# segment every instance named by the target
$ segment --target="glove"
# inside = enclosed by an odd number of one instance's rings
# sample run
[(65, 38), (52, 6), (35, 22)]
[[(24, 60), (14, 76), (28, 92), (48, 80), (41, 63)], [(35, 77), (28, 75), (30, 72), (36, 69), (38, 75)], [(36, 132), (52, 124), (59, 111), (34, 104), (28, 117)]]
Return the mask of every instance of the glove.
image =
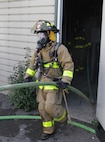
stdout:
[(69, 84), (62, 81), (57, 81), (59, 82), (56, 82), (58, 88), (62, 88), (63, 89), (67, 88), (67, 87)]
[(28, 77), (24, 79), (24, 82), (31, 82), (32, 78), (33, 77)]

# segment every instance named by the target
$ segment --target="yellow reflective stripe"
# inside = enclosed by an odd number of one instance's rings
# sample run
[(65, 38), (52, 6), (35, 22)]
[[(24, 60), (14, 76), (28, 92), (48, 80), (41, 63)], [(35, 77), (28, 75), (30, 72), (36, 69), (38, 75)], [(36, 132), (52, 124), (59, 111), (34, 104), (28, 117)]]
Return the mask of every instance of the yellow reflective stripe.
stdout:
[(49, 85), (47, 86), (48, 85), (44, 86), (45, 91), (46, 90), (48, 90), (59, 89), (55, 86)]
[(74, 72), (70, 71), (65, 70), (64, 72), (63, 70), (63, 76), (65, 76), (73, 78), (73, 73)]
[(30, 76), (34, 76), (35, 75), (35, 71), (29, 68), (26, 70), (26, 73), (30, 75)]
[(46, 26), (51, 26), (51, 24), (50, 23), (46, 23)]
[(44, 90), (55, 90), (59, 89), (55, 86), (51, 85), (47, 85), (43, 86), (39, 86), (40, 89), (43, 89), (44, 87)]
[(53, 22), (52, 24), (51, 22), (51, 26), (54, 26)]
[(81, 36), (73, 38), (76, 40), (80, 40), (78, 39), (82, 40), (85, 40), (85, 37), (82, 37)]
[(49, 68), (51, 65), (51, 63), (46, 63), (48, 64), (44, 64), (45, 69), (46, 68)]
[(60, 118), (56, 118), (53, 120), (58, 121), (62, 121), (66, 116), (66, 109), (63, 114)]
[(75, 48), (84, 48), (84, 46), (82, 45), (76, 45)]
[(53, 121), (43, 122), (42, 123), (43, 127), (47, 127), (45, 128), (49, 127), (52, 127), (54, 124), (54, 119)]
[(85, 68), (83, 67), (79, 67), (80, 70), (83, 70)]
[(39, 82), (37, 78), (36, 82)]
[(79, 69), (75, 69), (76, 72), (79, 72)]
[(43, 89), (44, 86), (39, 86), (40, 89)]
[(85, 47), (85, 48), (89, 46), (91, 46), (91, 42), (89, 42), (83, 46)]
[(71, 42), (68, 42), (68, 45), (71, 45)]
[(52, 67), (55, 68), (59, 68), (59, 66), (57, 62), (54, 62)]
[(54, 64), (50, 63), (48, 63), (44, 64), (45, 69), (46, 68), (51, 68), (49, 67), (55, 68), (59, 68), (59, 66), (57, 62), (52, 63)]

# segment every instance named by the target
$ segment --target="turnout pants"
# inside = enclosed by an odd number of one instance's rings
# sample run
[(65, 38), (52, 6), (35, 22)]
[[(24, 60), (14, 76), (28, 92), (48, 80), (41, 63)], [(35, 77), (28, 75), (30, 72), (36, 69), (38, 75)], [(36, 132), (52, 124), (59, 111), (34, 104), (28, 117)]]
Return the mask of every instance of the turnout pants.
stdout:
[(42, 119), (43, 132), (48, 134), (52, 134), (54, 131), (54, 120), (61, 122), (64, 122), (66, 120), (66, 116), (67, 116), (65, 108), (63, 107), (61, 103), (62, 103), (62, 90), (56, 89), (58, 90), (49, 90), (39, 89), (38, 96), (37, 95), (37, 100), (39, 104), (38, 108), (40, 115)]

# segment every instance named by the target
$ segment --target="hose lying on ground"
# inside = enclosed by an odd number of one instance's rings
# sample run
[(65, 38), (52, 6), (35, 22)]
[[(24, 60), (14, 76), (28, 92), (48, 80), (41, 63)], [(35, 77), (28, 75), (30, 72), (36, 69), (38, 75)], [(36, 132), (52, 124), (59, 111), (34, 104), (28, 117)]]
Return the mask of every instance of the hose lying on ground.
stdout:
[[(40, 116), (36, 116), (24, 115), (12, 115), (10, 116), (0, 116), (0, 120), (5, 120), (18, 119), (35, 119), (39, 120), (42, 118)], [(90, 127), (80, 123), (72, 120), (73, 121), (69, 121), (68, 119), (67, 123), (72, 125), (83, 129), (92, 133), (96, 134), (96, 133), (95, 129), (94, 129)]]
[[(56, 87), (56, 83), (54, 82), (30, 82), (26, 83), (22, 83), (14, 84), (3, 86), (0, 87), (0, 91), (8, 90), (13, 89), (23, 88), (32, 87), (37, 87), (41, 85), (55, 85)], [(0, 120), (4, 120), (17, 119), (41, 119), (41, 117), (39, 116), (21, 115), (12, 115), (10, 116), (0, 116)], [(68, 119), (67, 123), (73, 125), (84, 129), (90, 132), (95, 134), (96, 132), (94, 131), (96, 130), (85, 125), (74, 121), (69, 121)], [(67, 88), (69, 88), (67, 89), (75, 93), (80, 96), (88, 102), (91, 103), (88, 97), (83, 93), (77, 89), (69, 85)]]

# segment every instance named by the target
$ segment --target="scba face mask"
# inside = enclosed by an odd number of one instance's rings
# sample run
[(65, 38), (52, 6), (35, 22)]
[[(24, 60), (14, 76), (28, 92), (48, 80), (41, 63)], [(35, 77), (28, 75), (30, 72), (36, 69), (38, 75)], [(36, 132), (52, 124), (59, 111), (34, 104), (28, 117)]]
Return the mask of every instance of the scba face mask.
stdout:
[(37, 44), (39, 49), (41, 49), (46, 46), (46, 44), (50, 41), (49, 38), (48, 33), (46, 32), (41, 32), (37, 33), (38, 40)]

